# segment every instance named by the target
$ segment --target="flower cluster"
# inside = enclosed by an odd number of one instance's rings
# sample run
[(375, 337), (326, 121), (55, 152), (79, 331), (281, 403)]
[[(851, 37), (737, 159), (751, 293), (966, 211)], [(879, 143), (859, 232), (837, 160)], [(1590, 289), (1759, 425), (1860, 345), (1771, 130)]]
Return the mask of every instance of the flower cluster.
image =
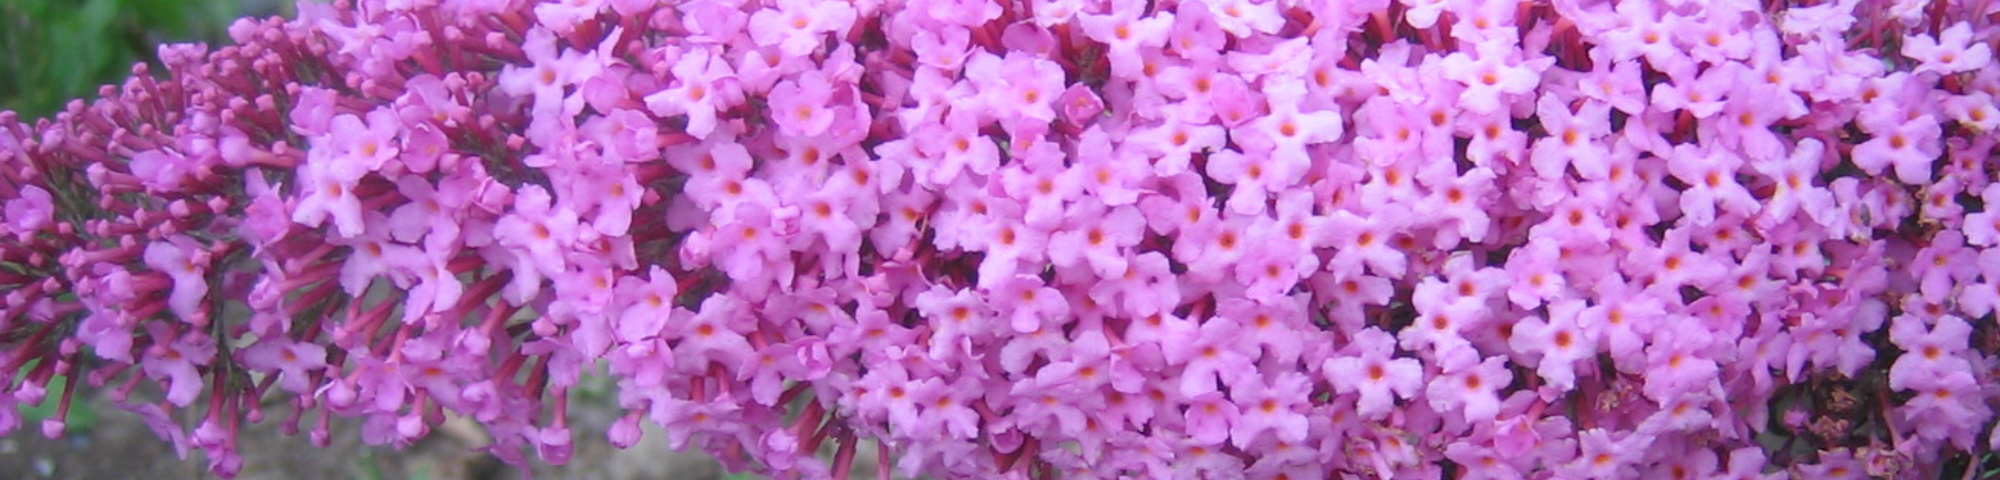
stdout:
[(0, 433), (20, 427), (14, 405), (71, 400), (77, 381), (48, 392), (58, 375), (105, 387), (181, 449), (198, 448), (225, 477), (240, 469), (234, 432), (283, 403), (285, 429), (325, 441), (332, 416), (362, 417), (368, 443), (409, 445), (449, 415), (475, 418), (492, 432), (492, 453), (512, 463), (569, 457), (568, 391), (592, 371), (614, 375), (625, 414), (607, 435), (630, 446), (648, 421), (740, 468), (802, 478), (845, 477), (861, 442), (881, 441), (882, 469), (954, 478), (1354, 478), (1733, 478), (1969, 475), (1999, 439), (1993, 409), (2000, 400), (2000, 184), (1994, 180), (2000, 125), (2000, 1), (1048, 0), (689, 1), (355, 0), (301, 6), (297, 19), (239, 20), (230, 47), (168, 46), (123, 84), (34, 124), (0, 112)]

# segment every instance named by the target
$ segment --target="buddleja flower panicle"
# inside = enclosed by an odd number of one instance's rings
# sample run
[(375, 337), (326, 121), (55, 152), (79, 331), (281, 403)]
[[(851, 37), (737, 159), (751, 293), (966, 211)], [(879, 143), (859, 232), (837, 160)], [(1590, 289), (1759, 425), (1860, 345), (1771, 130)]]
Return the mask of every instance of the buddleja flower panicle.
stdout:
[[(634, 445), (644, 421), (664, 426), (674, 447), (700, 446), (730, 466), (786, 477), (846, 477), (860, 442), (881, 441), (881, 472), (959, 478), (1468, 476), (1473, 478), (1932, 475), (1970, 473), (1994, 442), (1995, 307), (2000, 269), (1993, 175), (2000, 80), (1993, 13), (1974, 2), (1623, 2), (1180, 0), (605, 1), (353, 0), (300, 5), (298, 17), (237, 21), (228, 46), (169, 45), (127, 80), (33, 123), (0, 111), (0, 426), (23, 428), (16, 405), (55, 401), (65, 413), (84, 380), (142, 417), (179, 450), (202, 449), (220, 476), (242, 469), (235, 432), (266, 417), (260, 399), (283, 399), (283, 429), (328, 443), (332, 416), (360, 417), (365, 442), (403, 446), (423, 438), (448, 413), (480, 421), (507, 463), (566, 462), (574, 449), (568, 397), (584, 375), (609, 375), (619, 386), (613, 444)], [(61, 413), (39, 426), (52, 437), (68, 428)]]

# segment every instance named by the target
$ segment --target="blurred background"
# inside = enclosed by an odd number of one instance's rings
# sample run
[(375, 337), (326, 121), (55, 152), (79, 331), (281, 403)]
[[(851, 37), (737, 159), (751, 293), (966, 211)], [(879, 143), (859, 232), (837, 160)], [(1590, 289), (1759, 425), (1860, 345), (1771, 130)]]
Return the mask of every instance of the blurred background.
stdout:
[(211, 46), (227, 39), (226, 28), (236, 17), (287, 14), (293, 9), (288, 2), (275, 0), (0, 0), (0, 110), (17, 110), (25, 118), (42, 117), (62, 108), (70, 99), (92, 97), (100, 85), (121, 82), (135, 62), (155, 62), (156, 45), (167, 42), (208, 42)]

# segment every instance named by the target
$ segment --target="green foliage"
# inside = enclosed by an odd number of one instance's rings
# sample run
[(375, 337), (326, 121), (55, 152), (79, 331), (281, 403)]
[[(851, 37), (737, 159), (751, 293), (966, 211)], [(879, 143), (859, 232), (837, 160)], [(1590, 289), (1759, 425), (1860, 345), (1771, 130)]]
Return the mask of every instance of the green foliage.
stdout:
[(115, 83), (128, 76), (135, 61), (154, 61), (156, 43), (174, 41), (217, 41), (225, 38), (226, 28), (238, 13), (238, 0), (0, 0), (0, 110), (16, 110), (28, 119), (52, 114), (72, 99), (94, 97), (98, 86)]

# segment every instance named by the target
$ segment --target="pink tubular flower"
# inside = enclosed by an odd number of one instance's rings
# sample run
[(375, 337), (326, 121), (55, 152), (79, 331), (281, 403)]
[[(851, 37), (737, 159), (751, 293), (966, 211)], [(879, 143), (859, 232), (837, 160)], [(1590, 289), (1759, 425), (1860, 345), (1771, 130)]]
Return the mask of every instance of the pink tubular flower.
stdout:
[(1712, 68), (1703, 72), (1698, 76), (1691, 71), (1673, 78), (1673, 82), (1653, 89), (1652, 102), (1655, 107), (1667, 112), (1684, 111), (1698, 118), (1706, 118), (1716, 115), (1727, 105), (1726, 100), (1738, 78), (1733, 66), (1739, 64), (1726, 64), (1733, 68)]
[(1925, 184), (1933, 180), (1932, 165), (1941, 153), (1939, 141), (1941, 131), (1937, 121), (1928, 115), (1915, 117), (1890, 127), (1887, 131), (1880, 132), (1872, 139), (1854, 147), (1853, 158), (1854, 164), (1872, 175), (1879, 174), (1886, 168), (1893, 167), (1895, 175), (1906, 183)]
[(1538, 73), (1549, 66), (1553, 59), (1543, 59), (1524, 62), (1508, 58), (1509, 46), (1501, 42), (1488, 42), (1478, 46), (1477, 54), (1454, 53), (1444, 59), (1442, 65), (1445, 76), (1466, 86), (1460, 97), (1461, 104), (1473, 112), (1492, 112), (1504, 107), (1509, 100), (1505, 97), (1530, 93), (1536, 86)]
[(1237, 425), (1242, 414), (1239, 407), (1218, 392), (1209, 392), (1191, 396), (1185, 420), (1190, 440), (1205, 444), (1218, 445), (1230, 438), (1231, 429)]
[(1144, 220), (1137, 210), (1129, 206), (1108, 208), (1094, 203), (1081, 202), (1071, 207), (1065, 227), (1051, 236), (1049, 243), (1049, 256), (1051, 263), (1059, 267), (1087, 266), (1100, 277), (1109, 278), (1127, 273), (1128, 255), (1125, 250), (1137, 244), (1144, 234)]
[(1132, 76), (1144, 73), (1141, 48), (1162, 48), (1166, 43), (1175, 18), (1174, 13), (1162, 11), (1147, 15), (1140, 10), (1144, 4), (1127, 2), (1115, 4), (1112, 12), (1104, 15), (1084, 14), (1079, 16), (1077, 20), (1086, 35), (1092, 39), (1106, 44), (1109, 48), (1108, 53), (1114, 72), (1122, 76)]
[(1743, 160), (1727, 153), (1699, 152), (1691, 148), (1677, 148), (1670, 164), (1674, 177), (1689, 185), (1689, 189), (1680, 195), (1680, 206), (1682, 213), (1692, 225), (1706, 225), (1714, 221), (1720, 213), (1733, 213), (1746, 216), (1753, 215), (1761, 208), (1755, 198), (1735, 179)]
[(1230, 433), (1231, 443), (1241, 448), (1248, 448), (1266, 433), (1280, 441), (1293, 443), (1306, 441), (1309, 423), (1297, 400), (1310, 394), (1310, 380), (1302, 374), (1297, 372), (1289, 372), (1267, 383), (1262, 380), (1232, 387), (1231, 397), (1238, 406), (1239, 415)]
[(1917, 382), (1919, 378), (1945, 375), (1955, 371), (1963, 371), (1972, 367), (1961, 357), (1971, 332), (1971, 326), (1961, 319), (1949, 316), (1938, 319), (1935, 324), (1927, 328), (1919, 317), (1907, 315), (1898, 317), (1892, 322), (1889, 335), (1895, 344), (1906, 352), (1890, 368), (1890, 386), (1899, 390), (1909, 389), (1912, 382)]
[(1426, 387), (1425, 397), (1432, 408), (1442, 411), (1460, 411), (1467, 422), (1477, 423), (1490, 420), (1499, 412), (1500, 400), (1495, 392), (1513, 381), (1513, 375), (1506, 369), (1505, 360), (1500, 357), (1489, 357), (1481, 362), (1471, 350), (1461, 349), (1445, 355), (1442, 373), (1434, 378)]
[(968, 76), (976, 82), (984, 83), (979, 88), (981, 100), (994, 109), (994, 113), (1009, 121), (1052, 122), (1055, 118), (1054, 103), (1064, 91), (1062, 69), (1052, 61), (1016, 53), (1001, 57), (986, 55), (976, 56), (968, 66)]
[(846, 3), (825, 3), (802, 0), (779, 0), (775, 8), (762, 9), (752, 15), (748, 24), (751, 36), (760, 45), (779, 48), (784, 55), (793, 56), (805, 55), (819, 48), (822, 41), (820, 36), (827, 33), (844, 36), (856, 19), (856, 10)]
[(359, 182), (362, 171), (336, 166), (326, 159), (308, 159), (297, 180), (302, 188), (311, 193), (302, 197), (292, 212), (291, 217), (293, 221), (311, 227), (318, 227), (331, 217), (339, 235), (351, 237), (361, 235), (363, 228), (361, 202), (354, 190)]
[(608, 4), (607, 0), (566, 0), (557, 2), (543, 3), (535, 6), (534, 11), (538, 20), (559, 34), (567, 34), (573, 31), (578, 24), (584, 21), (592, 19)]
[(780, 83), (770, 91), (770, 106), (777, 114), (773, 117), (786, 133), (803, 137), (813, 137), (825, 132), (832, 124), (835, 117), (830, 104), (833, 93), (832, 86), (824, 76), (814, 71), (800, 75), (796, 81), (787, 80)]
[(1519, 351), (1537, 354), (1536, 371), (1554, 392), (1565, 392), (1574, 388), (1577, 382), (1576, 370), (1580, 361), (1595, 357), (1598, 342), (1576, 323), (1576, 318), (1585, 306), (1579, 301), (1568, 301), (1550, 306), (1551, 316), (1547, 322), (1532, 317), (1514, 325), (1510, 346)]
[(201, 310), (203, 301), (207, 299), (210, 288), (207, 272), (211, 254), (185, 235), (172, 237), (168, 241), (149, 244), (144, 253), (145, 264), (156, 271), (167, 274), (172, 280), (173, 285), (168, 304), (174, 313), (185, 319), (208, 318), (208, 312)]
[(1602, 179), (1609, 174), (1603, 163), (1589, 160), (1609, 154), (1598, 139), (1609, 133), (1608, 105), (1599, 103), (1587, 103), (1582, 110), (1574, 113), (1554, 97), (1544, 97), (1537, 105), (1538, 116), (1549, 130), (1549, 136), (1535, 142), (1531, 156), (1531, 162), (1537, 174), (1546, 179), (1560, 178), (1572, 165), (1580, 176), (1591, 179)]
[(646, 96), (644, 100), (649, 110), (656, 115), (688, 115), (687, 134), (704, 140), (716, 129), (717, 113), (735, 104), (741, 94), (728, 61), (716, 56), (708, 49), (696, 48), (689, 50), (670, 68), (677, 81), (676, 85)]
[(184, 407), (190, 405), (202, 391), (204, 384), (199, 368), (207, 366), (214, 358), (216, 347), (206, 336), (191, 332), (176, 332), (174, 328), (158, 322), (147, 323), (148, 333), (157, 343), (147, 351), (140, 363), (143, 369), (151, 376), (165, 381), (166, 399), (171, 404)]
[(1190, 397), (1217, 391), (1219, 384), (1233, 384), (1235, 379), (1228, 373), (1248, 369), (1257, 356), (1254, 345), (1244, 342), (1237, 334), (1242, 328), (1239, 322), (1227, 317), (1217, 317), (1196, 325), (1192, 320), (1170, 321), (1162, 347), (1167, 362), (1184, 367), (1179, 384), (1179, 393)]
[(515, 248), (523, 262), (521, 266), (534, 268), (530, 273), (517, 269), (518, 278), (541, 278), (558, 274), (566, 269), (567, 261), (561, 253), (577, 236), (577, 215), (565, 207), (551, 205), (549, 193), (538, 187), (529, 187), (516, 194), (513, 212), (499, 220), (494, 228), (499, 244)]
[(262, 341), (238, 352), (244, 365), (256, 369), (278, 372), (281, 376), (281, 387), (296, 394), (310, 394), (310, 372), (322, 369), (326, 366), (326, 350), (318, 344), (295, 342), (281, 338)]
[(1922, 35), (1909, 37), (1908, 42), (1900, 50), (1905, 57), (1922, 62), (1913, 72), (1936, 72), (1940, 74), (1951, 74), (1981, 69), (1990, 64), (1992, 55), (1991, 47), (1986, 43), (1974, 43), (1971, 23), (1959, 22), (1945, 29), (1938, 36)]
[(339, 168), (356, 168), (366, 173), (381, 169), (391, 159), (397, 157), (401, 150), (397, 142), (397, 132), (402, 128), (393, 112), (383, 109), (368, 112), (365, 124), (361, 118), (351, 115), (339, 115), (334, 118), (330, 133), (342, 158), (334, 163)]
[(499, 78), (499, 87), (507, 94), (532, 98), (532, 110), (536, 112), (553, 113), (564, 109), (569, 87), (595, 75), (596, 71), (582, 53), (572, 49), (558, 51), (557, 40), (551, 31), (538, 28), (528, 29), (526, 41), (520, 47), (533, 65), (527, 68), (509, 66)]
[(38, 186), (30, 185), (23, 189), (20, 197), (6, 202), (4, 206), (7, 223), (3, 224), (18, 236), (25, 236), (50, 224), (54, 219), (55, 207), (52, 196), (49, 191)]
[(1354, 344), (1360, 348), (1359, 356), (1328, 358), (1322, 367), (1337, 392), (1358, 394), (1360, 398), (1357, 413), (1365, 418), (1375, 418), (1386, 414), (1393, 408), (1396, 398), (1412, 399), (1423, 379), (1422, 367), (1418, 360), (1410, 358), (1390, 358), (1394, 350), (1392, 338), (1385, 332), (1372, 328), (1359, 333)]

